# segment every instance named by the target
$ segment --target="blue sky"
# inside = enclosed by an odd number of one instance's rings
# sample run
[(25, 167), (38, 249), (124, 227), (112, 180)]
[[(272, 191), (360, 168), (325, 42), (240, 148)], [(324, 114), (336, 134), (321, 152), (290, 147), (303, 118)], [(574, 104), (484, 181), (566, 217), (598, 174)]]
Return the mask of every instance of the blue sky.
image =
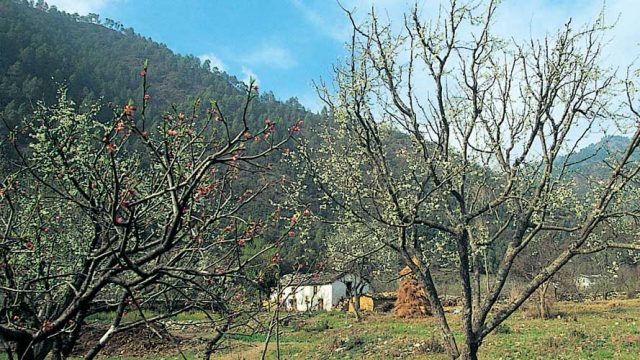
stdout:
[[(144, 0), (123, 2), (116, 6), (106, 6), (102, 12), (104, 16), (119, 20), (135, 29), (139, 33), (166, 44), (174, 51), (184, 54), (188, 53), (210, 59), (222, 69), (243, 79), (251, 74), (257, 77), (262, 88), (272, 90), (280, 98), (297, 96), (307, 105), (316, 99), (311, 90), (311, 80), (330, 73), (331, 65), (342, 51), (342, 43), (311, 25), (292, 3), (272, 0), (232, 1), (158, 1)], [(334, 8), (335, 15), (339, 16), (338, 8)]]
[[(75, 0), (48, 0), (49, 4), (55, 5), (64, 11), (82, 13), (93, 12), (121, 22), (127, 27), (133, 27), (138, 33), (165, 44), (177, 53), (190, 54), (209, 59), (225, 71), (243, 80), (250, 75), (258, 77), (261, 88), (273, 91), (278, 98), (283, 99), (295, 96), (306, 106), (316, 111), (321, 106), (312, 88), (312, 81), (321, 78), (330, 78), (332, 64), (345, 55), (344, 42), (349, 36), (349, 23), (334, 0)], [(540, 36), (560, 26), (571, 16), (579, 23), (592, 20), (602, 8), (603, 0), (503, 0), (495, 28), (505, 36), (519, 38)], [(621, 66), (633, 60), (630, 54), (637, 53), (638, 32), (634, 17), (637, 13), (637, 0), (608, 0), (605, 8), (610, 20), (621, 16), (612, 34), (615, 39), (610, 46), (612, 64)], [(393, 24), (401, 25), (402, 13), (414, 2), (402, 0), (342, 0), (342, 4), (349, 9), (357, 8), (360, 15), (364, 15), (372, 5)], [(428, 17), (439, 1), (419, 1), (423, 13)], [(629, 46), (635, 46), (635, 51), (629, 51)]]

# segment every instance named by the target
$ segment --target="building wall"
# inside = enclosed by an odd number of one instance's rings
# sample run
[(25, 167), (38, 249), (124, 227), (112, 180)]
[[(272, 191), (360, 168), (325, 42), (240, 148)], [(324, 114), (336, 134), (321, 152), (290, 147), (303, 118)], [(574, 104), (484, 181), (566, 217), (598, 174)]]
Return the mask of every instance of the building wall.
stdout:
[(580, 291), (586, 291), (597, 284), (599, 280), (599, 276), (591, 276), (581, 275), (575, 280), (576, 286)]
[[(375, 310), (375, 303), (373, 298), (372, 298), (368, 295), (362, 295), (360, 298), (360, 310), (371, 311)], [(349, 301), (349, 306), (348, 311), (350, 312), (354, 312), (353, 303), (354, 301), (355, 303), (355, 296), (350, 303)]]
[[(287, 310), (307, 311), (310, 310), (331, 310), (334, 304), (332, 301), (332, 287), (331, 283), (326, 285), (313, 285), (293, 287), (294, 286), (288, 287), (283, 290), (283, 298), (285, 302), (285, 306)], [(322, 309), (319, 309), (319, 304), (322, 303)]]
[[(306, 311), (311, 310), (331, 310), (343, 299), (347, 297), (347, 281), (357, 285), (357, 279), (354, 275), (348, 274), (330, 284), (320, 285), (291, 286), (283, 289), (282, 298), (285, 304), (285, 308), (288, 310)], [(369, 286), (365, 285), (363, 293), (368, 292)], [(320, 303), (322, 303), (322, 309), (318, 308)]]
[(338, 304), (342, 299), (347, 297), (347, 288), (344, 282), (337, 280), (332, 283), (333, 292), (332, 293), (332, 303), (334, 306)]

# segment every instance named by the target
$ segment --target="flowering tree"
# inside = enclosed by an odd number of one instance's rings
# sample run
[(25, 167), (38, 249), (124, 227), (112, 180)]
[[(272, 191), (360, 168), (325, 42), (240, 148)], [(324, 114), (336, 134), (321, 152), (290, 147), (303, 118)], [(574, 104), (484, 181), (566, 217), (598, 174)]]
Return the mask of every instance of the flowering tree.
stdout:
[[(137, 108), (131, 103), (116, 111), (112, 121), (99, 121), (96, 117), (97, 107), (86, 113), (78, 113), (62, 89), (57, 104), (47, 107), (41, 104), (31, 120), (18, 129), (12, 129), (13, 140), (25, 133), (31, 137), (29, 150), (24, 152), (15, 147), (20, 160), (0, 184), (0, 251), (2, 271), (0, 291), (1, 306), (0, 337), (16, 344), (15, 351), (20, 359), (42, 359), (49, 354), (58, 359), (70, 355), (88, 316), (101, 312), (115, 312), (111, 324), (99, 341), (85, 356), (92, 359), (115, 334), (133, 327), (162, 320), (184, 311), (199, 310), (208, 314), (211, 324), (218, 332), (204, 356), (208, 358), (225, 331), (246, 317), (244, 289), (261, 283), (256, 271), (246, 271), (255, 259), (277, 250), (295, 224), (278, 216), (248, 214), (246, 208), (268, 188), (277, 185), (280, 179), (271, 179), (264, 160), (284, 145), (299, 129), (297, 125), (287, 129), (271, 120), (251, 129), (246, 114), (258, 91), (253, 82), (247, 87), (243, 118), (229, 120), (214, 100), (205, 109), (198, 100), (187, 114), (175, 108), (151, 126), (145, 114), (149, 103), (146, 63), (140, 74), (144, 87), (141, 106)], [(139, 312), (141, 320), (127, 320), (126, 312)], [(260, 248), (253, 247), (248, 257), (244, 248), (259, 242)], [(264, 240), (267, 230), (272, 236)], [(242, 181), (249, 175), (252, 181)]]
[[(330, 202), (339, 210), (341, 222), (386, 228), (394, 236), (378, 240), (398, 253), (424, 286), (451, 358), (475, 359), (483, 340), (554, 274), (575, 257), (600, 251), (612, 246), (635, 246), (610, 242), (604, 230), (615, 219), (629, 215), (621, 206), (630, 182), (635, 179), (640, 168), (635, 156), (640, 140), (640, 129), (633, 81), (616, 79), (615, 74), (600, 64), (605, 27), (599, 18), (593, 25), (575, 28), (570, 22), (553, 36), (521, 43), (496, 38), (491, 29), (497, 1), (488, 1), (485, 6), (451, 3), (451, 7), (440, 10), (437, 20), (423, 22), (417, 8), (407, 15), (401, 31), (380, 23), (374, 12), (364, 23), (358, 23), (347, 10), (353, 26), (349, 60), (337, 67), (334, 91), (321, 82), (319, 92), (335, 119), (321, 134), (332, 146), (306, 148), (307, 168)], [(590, 172), (576, 177), (576, 152), (598, 126), (617, 126), (632, 133), (627, 146), (604, 167), (604, 176), (596, 178)], [(542, 264), (514, 299), (505, 306), (496, 307), (515, 261), (529, 246), (544, 247), (545, 234), (564, 234), (568, 243)], [(463, 332), (460, 340), (454, 337), (430, 268), (444, 253), (458, 270), (464, 308), (462, 314)], [(497, 258), (497, 267), (488, 287), (480, 287), (484, 253), (489, 251)]]
[(334, 270), (340, 272), (346, 272), (356, 275), (356, 280), (348, 290), (349, 300), (352, 304), (357, 321), (361, 321), (360, 306), (360, 299), (367, 285), (371, 285), (374, 280), (389, 280), (397, 278), (399, 260), (396, 253), (390, 250), (381, 240), (387, 238), (388, 234), (383, 233), (384, 229), (361, 226), (363, 224), (354, 224), (353, 226), (345, 225), (336, 226), (334, 233), (326, 239), (327, 253), (327, 264)]

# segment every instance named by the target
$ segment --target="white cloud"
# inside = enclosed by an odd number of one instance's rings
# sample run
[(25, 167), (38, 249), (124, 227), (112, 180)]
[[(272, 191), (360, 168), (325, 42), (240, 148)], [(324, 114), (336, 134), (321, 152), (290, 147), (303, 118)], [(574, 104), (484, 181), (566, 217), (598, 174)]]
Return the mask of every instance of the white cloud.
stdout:
[(242, 66), (242, 70), (241, 71), (244, 76), (242, 80), (247, 86), (250, 82), (251, 77), (255, 80), (255, 84), (259, 84), (259, 79), (257, 75), (250, 69), (244, 66)]
[(296, 61), (288, 49), (277, 46), (266, 44), (263, 45), (248, 53), (243, 57), (241, 58), (241, 62), (252, 66), (263, 65), (280, 68), (290, 68), (296, 65)]
[[(340, 42), (346, 42), (350, 37), (352, 33), (352, 28), (347, 16), (339, 7), (335, 6), (337, 2), (328, 7), (327, 4), (333, 2), (316, 1), (306, 2), (303, 0), (290, 0), (290, 3), (300, 12), (303, 17), (321, 33)], [(340, 2), (344, 8), (352, 12), (356, 21), (365, 19), (373, 8), (380, 17), (385, 21), (402, 26), (404, 12), (412, 8), (413, 0), (344, 0)]]
[(111, 2), (112, 4), (113, 0), (49, 0), (46, 2), (50, 5), (54, 5), (60, 10), (70, 13), (77, 13), (81, 14), (96, 13), (101, 10)]
[(348, 38), (350, 32), (350, 28), (345, 21), (339, 24), (333, 19), (322, 15), (322, 13), (313, 9), (302, 1), (300, 0), (291, 0), (291, 4), (303, 15), (306, 20), (322, 33), (338, 41), (343, 42)]
[(207, 60), (209, 60), (211, 64), (211, 68), (217, 67), (219, 71), (226, 71), (227, 68), (223, 61), (213, 53), (206, 53), (208, 54), (199, 55), (198, 58), (200, 58), (203, 62)]

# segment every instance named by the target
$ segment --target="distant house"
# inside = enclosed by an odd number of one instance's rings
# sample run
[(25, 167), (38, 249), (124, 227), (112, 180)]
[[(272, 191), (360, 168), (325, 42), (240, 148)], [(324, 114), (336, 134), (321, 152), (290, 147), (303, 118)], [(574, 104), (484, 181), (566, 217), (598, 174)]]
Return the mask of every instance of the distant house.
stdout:
[[(285, 308), (290, 311), (326, 310), (328, 311), (333, 309), (344, 299), (348, 298), (348, 294), (353, 290), (355, 286), (362, 284), (361, 279), (353, 274), (345, 273), (329, 273), (307, 274), (289, 274), (282, 277), (281, 282), (284, 287), (281, 294), (280, 299), (284, 304)], [(364, 284), (361, 293), (366, 293), (369, 289), (369, 284)]]
[(582, 274), (577, 277), (575, 281), (577, 289), (580, 291), (586, 291), (588, 290), (595, 285), (601, 280), (601, 275), (598, 274), (594, 275), (586, 275)]

